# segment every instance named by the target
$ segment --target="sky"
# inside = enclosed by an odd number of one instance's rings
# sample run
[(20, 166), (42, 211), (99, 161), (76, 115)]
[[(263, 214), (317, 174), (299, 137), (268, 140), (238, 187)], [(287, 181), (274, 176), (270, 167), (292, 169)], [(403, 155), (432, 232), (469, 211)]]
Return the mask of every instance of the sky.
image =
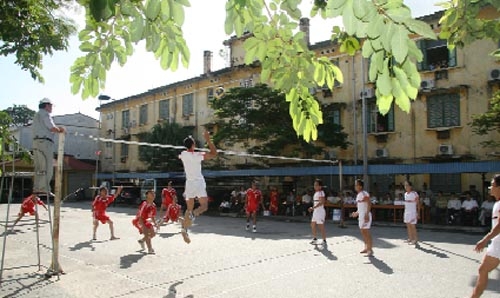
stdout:
[[(114, 63), (107, 75), (106, 88), (100, 92), (114, 99), (120, 99), (147, 91), (151, 89), (201, 75), (203, 71), (203, 52), (207, 50), (213, 52), (212, 69), (217, 70), (228, 66), (226, 59), (219, 55), (220, 50), (224, 50), (223, 41), (229, 38), (224, 31), (225, 9), (225, 0), (190, 0), (191, 7), (186, 8), (186, 16), (183, 28), (184, 36), (190, 49), (191, 57), (190, 63), (187, 69), (180, 65), (176, 72), (162, 70), (159, 64), (159, 60), (155, 60), (153, 54), (144, 51), (144, 42), (136, 45), (134, 55), (129, 58), (125, 66), (121, 68), (118, 64)], [(44, 85), (31, 79), (30, 72), (22, 71), (18, 65), (14, 64), (14, 56), (0, 56), (0, 110), (17, 105), (25, 105), (29, 108), (36, 111), (40, 100), (46, 96), (54, 102), (53, 115), (73, 114), (78, 112), (99, 119), (99, 114), (96, 110), (100, 101), (96, 98), (89, 98), (83, 101), (79, 94), (75, 95), (71, 94), (69, 79), (71, 66), (75, 59), (84, 55), (78, 50), (79, 42), (75, 35), (70, 40), (70, 46), (68, 52), (58, 52), (44, 58), (41, 73), (45, 80)], [(335, 25), (335, 20), (323, 20), (319, 17), (310, 19), (310, 40), (312, 44), (329, 39), (331, 26)], [(430, 14), (441, 9), (434, 4), (443, 0), (403, 0), (411, 9), (414, 17)], [(308, 18), (312, 0), (302, 0), (303, 16)], [(81, 27), (83, 23), (83, 17), (72, 11)]]

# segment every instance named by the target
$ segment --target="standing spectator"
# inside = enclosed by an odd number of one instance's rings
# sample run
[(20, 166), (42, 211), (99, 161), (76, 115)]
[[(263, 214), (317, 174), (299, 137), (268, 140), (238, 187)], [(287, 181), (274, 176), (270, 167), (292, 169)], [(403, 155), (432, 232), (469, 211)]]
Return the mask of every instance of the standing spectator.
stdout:
[(481, 221), (481, 226), (485, 226), (486, 224), (486, 220), (487, 218), (491, 219), (492, 217), (492, 212), (495, 201), (495, 198), (492, 196), (488, 196), (488, 197), (487, 201), (484, 201), (481, 205), (479, 219), (480, 223)]
[(33, 129), (33, 145), (34, 171), (35, 171), (33, 187), (33, 193), (41, 196), (51, 194), (50, 182), (53, 176), (53, 164), (54, 148), (53, 133), (65, 133), (65, 127), (59, 127), (55, 125), (51, 116), (53, 105), (49, 98), (43, 98), (39, 104), (39, 111), (34, 115), (32, 127)]
[(309, 208), (309, 212), (312, 212), (311, 228), (313, 236), (313, 241), (312, 239), (311, 244), (317, 244), (317, 234), (316, 225), (320, 230), (323, 241), (322, 244), (326, 246), (327, 245), (326, 238), (325, 228), (324, 224), (325, 222), (326, 212), (324, 207), (325, 199), (325, 194), (323, 190), (323, 185), (321, 179), (316, 179), (314, 183), (314, 190), (315, 192), (313, 198), (313, 206)]
[(294, 207), (295, 199), (295, 195), (294, 190), (291, 190), (286, 198), (286, 214), (284, 215), (294, 215), (295, 205)]
[(155, 192), (152, 190), (148, 190), (146, 193), (146, 199), (139, 207), (136, 217), (131, 223), (138, 229), (139, 233), (144, 235), (142, 239), (138, 240), (142, 250), (145, 249), (144, 245), (145, 243), (148, 249), (148, 254), (155, 254), (152, 244), (151, 239), (156, 236), (153, 226), (154, 225), (158, 230), (159, 226), (156, 222), (156, 206), (154, 202), (155, 196)]
[(18, 214), (18, 217), (13, 224), (11, 230), (12, 230), (17, 223), (21, 220), (24, 215), (28, 213), (33, 216), (34, 215), (35, 215), (35, 219), (38, 223), (38, 214), (35, 209), (35, 204), (42, 206), (46, 211), (48, 209), (47, 208), (45, 204), (40, 199), (40, 198), (33, 194), (31, 194), (31, 195), (25, 198), (22, 203)]
[(246, 192), (246, 201), (245, 205), (246, 217), (246, 230), (248, 231), (250, 228), (250, 217), (252, 217), (252, 224), (253, 222), (252, 232), (255, 233), (257, 232), (256, 226), (257, 218), (257, 213), (259, 209), (259, 204), (264, 209), (261, 191), (258, 189), (258, 185), (257, 181), (252, 181), (251, 186)]
[(460, 219), (460, 215), (461, 211), (462, 203), (458, 197), (454, 192), (452, 192), (449, 199), (447, 207), (448, 209), (448, 220), (449, 224), (459, 223)]
[(272, 215), (276, 215), (278, 214), (279, 206), (279, 194), (276, 188), (275, 187), (271, 187), (270, 194), (269, 193), (270, 199), (269, 211), (270, 211)]
[(167, 187), (162, 189), (162, 200), (161, 211), (165, 212), (164, 216), (161, 218), (159, 224), (158, 222), (158, 227), (160, 227), (164, 222), (168, 222), (169, 220), (168, 211), (170, 206), (174, 201), (177, 202), (177, 195), (176, 191), (173, 187), (172, 185), (172, 181), (168, 181)]
[(404, 222), (407, 226), (407, 230), (408, 238), (406, 242), (411, 245), (416, 245), (418, 240), (417, 234), (416, 225), (420, 216), (420, 209), (421, 207), (418, 193), (413, 190), (411, 181), (406, 181), (404, 185), (406, 191), (404, 195), (405, 199), (404, 218)]
[(365, 246), (363, 250), (359, 253), (365, 253), (369, 256), (373, 255), (372, 239), (370, 231), (372, 220), (371, 207), (370, 194), (363, 190), (364, 186), (364, 182), (358, 178), (355, 182), (355, 189), (357, 193), (356, 199), (357, 205), (357, 210), (351, 214), (351, 217), (358, 218), (358, 225), (362, 235)]
[(500, 174), (496, 174), (491, 181), (491, 186), (489, 187), (490, 195), (494, 197), (496, 201), (493, 208), (492, 215), (492, 227), (489, 233), (484, 236), (481, 240), (476, 243), (474, 250), (477, 252), (482, 252), (486, 245), (491, 241), (487, 249), (486, 255), (484, 257), (478, 271), (478, 276), (475, 287), (471, 296), (471, 298), (477, 298), (481, 296), (488, 283), (488, 276), (490, 272), (499, 266), (500, 262), (500, 188)]
[[(190, 239), (187, 230), (187, 228), (191, 226), (195, 216), (199, 216), (208, 209), (208, 198), (206, 190), (206, 183), (203, 175), (201, 171), (201, 164), (203, 160), (207, 160), (217, 156), (217, 150), (210, 138), (209, 132), (205, 130), (204, 137), (210, 151), (208, 152), (195, 152), (195, 140), (190, 136), (184, 139), (184, 145), (187, 149), (178, 156), (182, 161), (186, 177), (185, 188), (185, 192), (187, 208), (185, 214), (182, 224), (182, 228), (181, 232), (186, 243), (190, 243)], [(194, 210), (195, 198), (198, 198), (200, 205)]]
[(111, 235), (110, 240), (120, 239), (114, 235), (114, 227), (113, 222), (106, 213), (106, 209), (115, 199), (120, 194), (122, 190), (122, 186), (118, 187), (117, 191), (116, 191), (115, 195), (108, 195), (108, 191), (106, 187), (101, 186), (99, 190), (99, 195), (96, 196), (92, 204), (93, 220), (93, 240), (96, 240), (96, 231), (99, 224), (99, 220), (102, 224), (109, 224), (110, 232)]
[(447, 209), (448, 203), (447, 198), (443, 196), (443, 191), (439, 190), (441, 191), (438, 191), (437, 196), (435, 200), (435, 205), (436, 209), (435, 210), (435, 214), (433, 215), (435, 224), (440, 224), (444, 222), (442, 221), (448, 222), (447, 215)]

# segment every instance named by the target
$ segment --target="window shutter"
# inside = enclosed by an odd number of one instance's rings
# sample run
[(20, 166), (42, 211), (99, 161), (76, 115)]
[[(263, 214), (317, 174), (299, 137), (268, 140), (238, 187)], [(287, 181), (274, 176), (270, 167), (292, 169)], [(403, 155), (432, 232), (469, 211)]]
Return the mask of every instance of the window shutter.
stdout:
[(448, 65), (449, 67), (453, 67), (457, 66), (457, 61), (456, 48), (449, 50), (448, 59)]

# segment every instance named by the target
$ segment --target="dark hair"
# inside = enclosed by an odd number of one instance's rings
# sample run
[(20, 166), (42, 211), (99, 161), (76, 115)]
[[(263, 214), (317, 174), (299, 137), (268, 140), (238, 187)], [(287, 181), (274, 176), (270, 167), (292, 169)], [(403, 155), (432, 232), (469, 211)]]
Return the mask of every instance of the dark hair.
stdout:
[(495, 174), (492, 179), (493, 181), (494, 179), (495, 184), (500, 187), (500, 174)]
[(144, 193), (147, 195), (150, 193), (155, 193), (155, 191), (153, 190), (148, 190)]
[(193, 146), (194, 142), (194, 139), (190, 136), (189, 136), (185, 138), (183, 142), (184, 146), (188, 149), (189, 149)]
[(104, 186), (102, 186), (99, 188), (99, 192), (103, 190), (106, 190), (107, 193), (108, 189)]
[(411, 182), (408, 180), (406, 180), (405, 183), (410, 186), (412, 187), (413, 186)]
[(318, 183), (319, 186), (323, 186), (323, 183), (321, 179), (318, 178), (314, 180), (316, 181), (314, 182)]
[(39, 109), (46, 109), (44, 108), (48, 105), (52, 105), (49, 103), (40, 103), (38, 106)]
[(363, 180), (359, 179), (356, 179), (355, 182), (355, 184), (358, 184), (362, 187), (364, 187), (364, 184)]
[(174, 183), (172, 181), (168, 181), (168, 184), (166, 184), (170, 186)]

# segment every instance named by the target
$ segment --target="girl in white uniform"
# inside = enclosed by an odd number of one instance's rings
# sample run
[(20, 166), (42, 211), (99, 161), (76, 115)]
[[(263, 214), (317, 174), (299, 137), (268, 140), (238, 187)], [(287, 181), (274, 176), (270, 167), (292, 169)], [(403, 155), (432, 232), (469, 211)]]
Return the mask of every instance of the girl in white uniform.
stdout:
[(312, 239), (311, 244), (317, 244), (316, 231), (316, 226), (318, 226), (320, 230), (323, 241), (323, 245), (326, 245), (326, 236), (324, 224), (326, 215), (325, 208), (324, 210), (325, 194), (322, 188), (322, 182), (320, 179), (316, 179), (314, 183), (314, 188), (315, 192), (313, 198), (313, 206), (309, 208), (309, 212), (312, 212), (311, 228), (313, 236), (313, 241)]
[(358, 221), (359, 227), (365, 244), (365, 248), (359, 253), (365, 253), (369, 256), (373, 255), (372, 240), (370, 230), (372, 221), (370, 196), (369, 193), (363, 190), (364, 182), (360, 179), (355, 180), (355, 189), (357, 193), (356, 199), (357, 205), (357, 211), (352, 213), (350, 217), (358, 217)]
[(500, 265), (500, 174), (496, 174), (491, 181), (491, 186), (489, 187), (491, 196), (495, 197), (496, 202), (494, 205), (492, 213), (492, 227), (489, 233), (484, 236), (480, 241), (478, 241), (474, 249), (476, 252), (481, 252), (488, 243), (491, 240), (486, 253), (480, 266), (478, 271), (478, 275), (475, 287), (471, 296), (472, 298), (476, 298), (480, 297), (487, 286), (489, 273)]
[(419, 194), (412, 190), (412, 185), (410, 181), (406, 181), (404, 185), (406, 191), (404, 195), (405, 201), (404, 218), (404, 222), (407, 227), (408, 238), (406, 242), (411, 245), (416, 245), (418, 239), (417, 235), (416, 224), (417, 224), (420, 212), (420, 207)]

